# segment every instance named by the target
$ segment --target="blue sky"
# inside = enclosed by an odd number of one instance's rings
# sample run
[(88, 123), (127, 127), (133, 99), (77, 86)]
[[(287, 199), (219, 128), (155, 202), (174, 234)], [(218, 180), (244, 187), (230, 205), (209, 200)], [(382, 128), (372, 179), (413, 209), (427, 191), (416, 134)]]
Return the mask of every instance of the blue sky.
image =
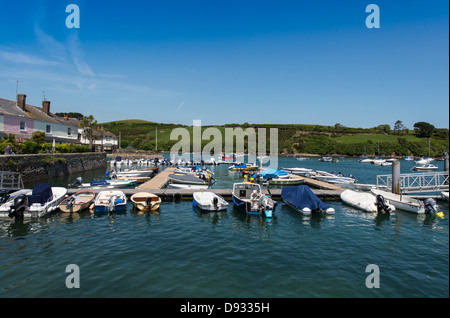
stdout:
[[(16, 81), (20, 81), (18, 92), (27, 94), (28, 103), (40, 106), (44, 90), (53, 112), (75, 111), (86, 115), (91, 114), (100, 122), (127, 119), (142, 119), (151, 121), (192, 125), (192, 120), (201, 119), (203, 124), (258, 123), (341, 125), (366, 128), (388, 123), (393, 128), (395, 121), (400, 120), (411, 130), (415, 122), (426, 121), (440, 128), (449, 128), (449, 1), (324, 1), (306, 1), (186, 0), (172, 1), (40, 0), (35, 1), (1, 1), (0, 6), (0, 97), (15, 100)], [(68, 29), (65, 24), (66, 16), (65, 7), (73, 2), (80, 7), (80, 29)], [(366, 28), (366, 5), (376, 3), (380, 10), (380, 29)]]

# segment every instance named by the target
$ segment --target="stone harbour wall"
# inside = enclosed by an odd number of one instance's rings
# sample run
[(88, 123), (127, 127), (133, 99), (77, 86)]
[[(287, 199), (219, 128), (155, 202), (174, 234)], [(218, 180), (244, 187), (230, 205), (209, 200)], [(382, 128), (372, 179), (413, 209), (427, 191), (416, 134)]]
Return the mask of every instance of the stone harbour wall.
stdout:
[(24, 181), (29, 182), (38, 181), (47, 178), (61, 176), (84, 171), (105, 167), (106, 163), (106, 153), (72, 153), (68, 154), (36, 154), (14, 155), (0, 155), (0, 171), (7, 171), (20, 172)]

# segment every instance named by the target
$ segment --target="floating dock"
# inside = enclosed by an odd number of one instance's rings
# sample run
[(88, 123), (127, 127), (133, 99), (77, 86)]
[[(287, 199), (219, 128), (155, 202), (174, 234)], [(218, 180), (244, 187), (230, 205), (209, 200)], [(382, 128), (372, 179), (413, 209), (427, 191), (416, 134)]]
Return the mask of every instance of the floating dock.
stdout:
[(144, 190), (150, 190), (161, 189), (165, 187), (168, 183), (169, 182), (169, 178), (168, 178), (170, 174), (173, 174), (176, 168), (172, 167), (169, 167), (159, 173), (154, 177), (153, 178), (137, 187), (137, 189)]

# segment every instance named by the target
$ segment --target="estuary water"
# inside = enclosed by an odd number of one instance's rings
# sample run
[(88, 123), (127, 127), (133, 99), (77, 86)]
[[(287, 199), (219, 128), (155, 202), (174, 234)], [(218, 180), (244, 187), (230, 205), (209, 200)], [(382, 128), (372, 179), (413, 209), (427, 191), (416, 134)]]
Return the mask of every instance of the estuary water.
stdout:
[[(326, 201), (337, 213), (332, 216), (302, 216), (280, 201), (272, 220), (256, 216), (247, 216), (230, 204), (226, 212), (203, 213), (193, 207), (191, 201), (168, 201), (162, 203), (158, 212), (138, 213), (129, 202), (127, 212), (96, 216), (88, 211), (78, 214), (65, 214), (57, 211), (41, 219), (18, 221), (0, 218), (0, 297), (129, 298), (322, 298), (434, 298), (449, 297), (449, 209), (447, 201), (437, 201), (445, 215), (444, 219), (400, 211), (384, 216), (365, 213), (337, 201)], [(318, 162), (316, 157), (302, 162), (293, 158), (279, 157), (279, 167), (301, 167), (351, 174), (361, 183), (375, 183), (377, 174), (391, 174), (391, 168), (360, 163), (355, 159), (344, 159), (337, 163)], [(217, 179), (216, 188), (231, 188), (232, 184), (243, 180), (238, 172), (229, 172), (226, 165), (209, 166)], [(70, 273), (65, 270), (70, 263), (79, 267), (79, 288), (68, 288), (65, 283)], [(379, 267), (379, 288), (367, 288), (366, 281), (371, 272), (365, 272), (369, 263)], [(79, 174), (87, 181), (103, 179), (108, 167)], [(66, 186), (80, 175), (72, 175), (49, 180), (53, 186)], [(401, 173), (409, 173), (414, 162), (401, 160)], [(435, 161), (439, 171), (443, 171), (443, 162)]]

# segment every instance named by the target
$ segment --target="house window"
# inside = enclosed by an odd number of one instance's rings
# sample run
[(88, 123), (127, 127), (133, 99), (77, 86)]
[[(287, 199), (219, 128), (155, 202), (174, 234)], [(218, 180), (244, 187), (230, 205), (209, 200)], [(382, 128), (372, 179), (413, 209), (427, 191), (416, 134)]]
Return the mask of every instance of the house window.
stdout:
[(111, 141), (111, 136), (106, 136), (106, 141)]
[(24, 121), (20, 121), (20, 129), (21, 131), (25, 131), (26, 129), (26, 122)]
[(51, 125), (46, 125), (46, 133), (51, 133)]
[(67, 130), (68, 137), (69, 136), (71, 136), (71, 130), (70, 126)]

